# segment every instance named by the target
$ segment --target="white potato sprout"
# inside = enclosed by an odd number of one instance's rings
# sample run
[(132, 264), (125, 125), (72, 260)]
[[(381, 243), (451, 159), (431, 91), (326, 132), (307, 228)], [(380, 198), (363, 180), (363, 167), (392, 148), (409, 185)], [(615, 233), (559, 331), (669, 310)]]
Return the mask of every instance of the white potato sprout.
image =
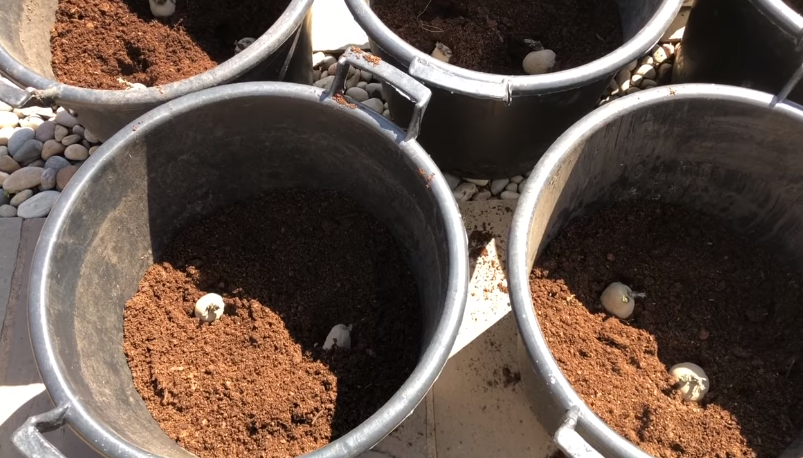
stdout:
[(223, 299), (220, 295), (213, 293), (209, 293), (199, 299), (195, 304), (194, 313), (196, 317), (205, 322), (212, 322), (220, 318), (224, 312), (225, 306)]
[(175, 12), (176, 6), (176, 0), (149, 0), (150, 9), (153, 15), (158, 18), (162, 18), (171, 16)]
[(448, 63), (451, 58), (453, 54), (452, 50), (444, 44), (440, 42), (437, 42), (435, 47), (431, 54), (432, 57), (443, 62)]

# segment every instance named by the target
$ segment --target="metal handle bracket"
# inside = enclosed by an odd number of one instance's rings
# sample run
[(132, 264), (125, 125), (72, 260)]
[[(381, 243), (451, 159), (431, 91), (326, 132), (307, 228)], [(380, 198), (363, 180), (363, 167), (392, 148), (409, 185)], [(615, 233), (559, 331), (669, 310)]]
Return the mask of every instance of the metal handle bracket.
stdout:
[(333, 81), (327, 97), (330, 98), (336, 95), (342, 95), (350, 66), (369, 72), (393, 87), (401, 94), (414, 103), (413, 115), (407, 130), (405, 141), (412, 141), (419, 135), (423, 116), (431, 97), (431, 91), (425, 86), (398, 69), (376, 57), (368, 54), (357, 48), (352, 47), (339, 58), (337, 72)]
[(554, 441), (560, 450), (570, 458), (605, 458), (590, 446), (575, 430), (580, 414), (580, 410), (576, 405), (568, 410), (562, 424), (554, 434)]
[(63, 454), (43, 437), (41, 433), (52, 431), (60, 428), (66, 424), (66, 415), (68, 411), (68, 405), (62, 405), (53, 410), (37, 415), (32, 416), (15, 431), (12, 437), (12, 441), (16, 448), (25, 456), (31, 458), (66, 458)]

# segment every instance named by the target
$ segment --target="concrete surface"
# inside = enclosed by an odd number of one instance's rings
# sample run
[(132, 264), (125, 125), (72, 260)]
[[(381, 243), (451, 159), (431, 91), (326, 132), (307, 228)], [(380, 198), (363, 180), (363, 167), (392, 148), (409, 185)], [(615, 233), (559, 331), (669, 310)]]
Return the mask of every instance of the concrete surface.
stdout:
[[(515, 357), (517, 333), (506, 291), (504, 268), (507, 234), (515, 202), (504, 201), (464, 202), (461, 207), (468, 233), (478, 230), (493, 236), (482, 255), (472, 261), (472, 277), (468, 302), (460, 333), (449, 362), (428, 396), (401, 426), (362, 458), (546, 457), (551, 439), (533, 415), (519, 379), (519, 371)], [(2, 219), (0, 225), (0, 316), (4, 317), (0, 342), (0, 458), (21, 458), (9, 440), (12, 432), (30, 416), (53, 408), (37, 370), (29, 339), (26, 304), (29, 270), (34, 248), (44, 220)], [(92, 458), (100, 457), (67, 427), (45, 435), (68, 458)]]

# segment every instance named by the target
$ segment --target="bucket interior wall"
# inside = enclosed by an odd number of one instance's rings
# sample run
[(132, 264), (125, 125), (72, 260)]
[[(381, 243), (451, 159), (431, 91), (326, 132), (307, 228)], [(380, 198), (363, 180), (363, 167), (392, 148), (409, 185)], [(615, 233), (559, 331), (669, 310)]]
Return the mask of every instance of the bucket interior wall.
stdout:
[(424, 323), (410, 323), (423, 331), (422, 351), (428, 346), (439, 320), (446, 295), (448, 260), (445, 230), (433, 195), (422, 185), (419, 173), (396, 143), (373, 124), (316, 102), (287, 96), (255, 97), (220, 100), (139, 128), (138, 133), (104, 145), (111, 153), (100, 157), (90, 180), (75, 197), (74, 207), (56, 238), (52, 261), (46, 268), (48, 315), (44, 321), (51, 324), (48, 334), (53, 338), (61, 370), (68, 374), (65, 384), (73, 389), (91, 417), (113, 430), (124, 440), (160, 457), (190, 456), (161, 431), (135, 390), (122, 348), (124, 303), (134, 294), (145, 270), (182, 228), (220, 208), (273, 188), (304, 187), (335, 189), (354, 199), (387, 225), (396, 238), (417, 281)]
[[(531, 270), (537, 256), (553, 238), (575, 218), (597, 211), (615, 202), (629, 200), (653, 200), (680, 205), (724, 219), (731, 229), (749, 236), (754, 242), (762, 244), (795, 269), (803, 272), (803, 181), (803, 157), (800, 153), (803, 136), (800, 120), (780, 111), (724, 99), (670, 97), (649, 105), (645, 105), (616, 117), (609, 117), (574, 143), (552, 175), (537, 202), (530, 224), (527, 247), (527, 273)], [(532, 384), (524, 380), (534, 391), (534, 407), (544, 424), (553, 431), (559, 426), (566, 408), (545, 383)], [(605, 456), (623, 456), (598, 430), (589, 430), (582, 420), (577, 427), (587, 441)], [(778, 310), (779, 316), (794, 310)]]
[(0, 46), (4, 47), (14, 58), (39, 74), (51, 79), (55, 79), (51, 66), (52, 56), (50, 46), (51, 30), (55, 22), (55, 16), (58, 0), (4, 0), (0, 13)]

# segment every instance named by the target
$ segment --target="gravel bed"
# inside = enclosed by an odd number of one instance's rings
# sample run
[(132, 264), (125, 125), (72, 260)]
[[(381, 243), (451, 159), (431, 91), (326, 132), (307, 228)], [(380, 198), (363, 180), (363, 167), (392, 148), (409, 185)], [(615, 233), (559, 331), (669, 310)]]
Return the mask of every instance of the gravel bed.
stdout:
[[(0, 185), (3, 189), (0, 199), (0, 217), (38, 218), (47, 216), (60, 194), (78, 169), (100, 147), (100, 141), (92, 132), (80, 125), (74, 114), (58, 106), (32, 106), (16, 110), (0, 101)], [(599, 106), (626, 95), (670, 83), (675, 53), (680, 45), (667, 42), (656, 45), (649, 54), (632, 62), (614, 77), (600, 101)], [(495, 180), (479, 179), (466, 179), (443, 173), (457, 201), (517, 200), (525, 188), (529, 174)], [(346, 95), (392, 121), (381, 83), (373, 78), (371, 73), (351, 68), (346, 83)], [(314, 75), (314, 86), (327, 89), (333, 82), (338, 57), (318, 52), (313, 55)]]

